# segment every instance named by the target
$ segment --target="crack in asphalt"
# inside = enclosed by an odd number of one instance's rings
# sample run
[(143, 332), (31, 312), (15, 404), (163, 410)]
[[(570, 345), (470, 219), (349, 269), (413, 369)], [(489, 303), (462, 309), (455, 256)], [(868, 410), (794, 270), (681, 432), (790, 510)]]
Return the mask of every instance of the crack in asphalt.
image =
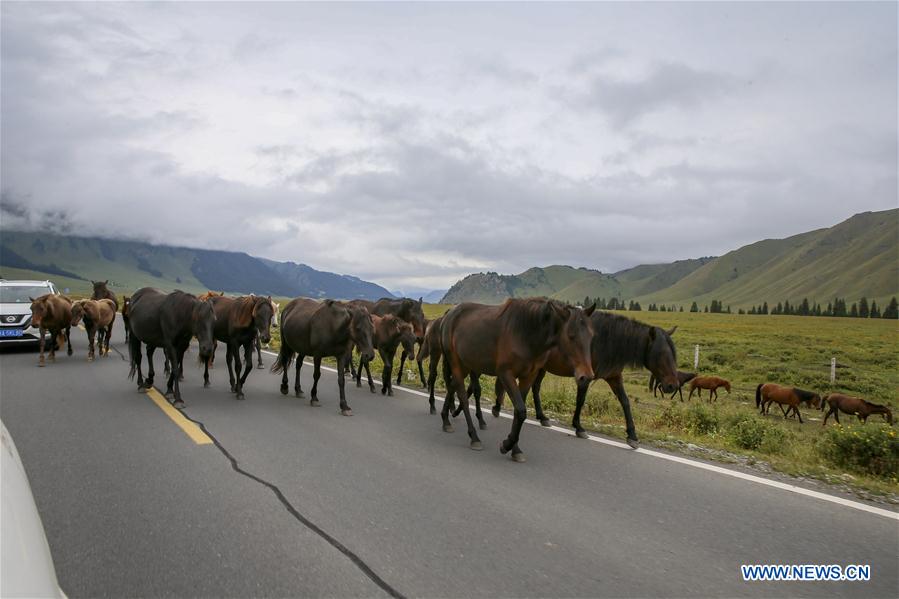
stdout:
[(299, 512), (289, 501), (278, 486), (241, 468), (236, 459), (207, 428), (204, 423), (189, 416), (185, 410), (180, 410), (183, 416), (201, 428), (219, 450), (230, 462), (233, 469), (238, 473), (268, 488), (296, 520), (319, 536), (344, 555), (355, 565), (372, 581), (392, 597), (399, 599), (405, 599), (404, 595), (383, 579), (355, 553)]

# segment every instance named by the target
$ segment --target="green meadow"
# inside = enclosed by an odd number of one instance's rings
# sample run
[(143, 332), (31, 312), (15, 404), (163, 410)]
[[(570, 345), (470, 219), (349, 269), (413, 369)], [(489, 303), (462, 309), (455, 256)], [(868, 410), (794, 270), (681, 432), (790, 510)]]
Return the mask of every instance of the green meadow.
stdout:
[[(758, 383), (771, 382), (813, 390), (823, 395), (835, 390), (889, 406), (899, 419), (899, 320), (727, 314), (650, 312), (621, 313), (667, 329), (678, 326), (674, 336), (680, 370), (693, 371), (694, 347), (700, 345), (698, 373), (724, 377), (732, 382), (732, 393), (721, 390), (718, 400), (709, 404), (707, 396), (683, 401), (653, 396), (648, 389), (649, 372), (644, 369), (625, 371), (626, 386), (641, 442), (710, 459), (736, 463), (842, 485), (866, 496), (877, 496), (899, 503), (899, 438), (878, 414), (863, 425), (847, 415), (841, 415), (842, 426), (835, 425), (832, 416), (825, 430), (822, 426), (823, 412), (802, 407), (803, 423), (784, 417), (775, 405), (767, 416), (758, 415), (753, 397)], [(603, 380), (590, 387), (582, 417), (584, 427), (624, 440), (624, 420), (619, 403)], [(542, 400), (547, 415), (564, 425), (570, 425), (576, 394), (573, 380), (549, 375), (543, 383)], [(488, 414), (493, 396), (493, 378), (482, 377), (488, 426), (508, 426), (508, 421), (496, 421)], [(405, 386), (419, 386), (414, 362), (407, 362), (403, 376)], [(444, 305), (425, 305), (426, 317), (436, 318), (451, 307)], [(373, 378), (379, 386), (381, 364), (377, 357), (372, 366)], [(837, 360), (835, 385), (830, 384), (831, 357)], [(436, 381), (442, 398), (442, 375)], [(415, 398), (425, 410), (425, 398)], [(529, 416), (534, 414), (529, 400)]]

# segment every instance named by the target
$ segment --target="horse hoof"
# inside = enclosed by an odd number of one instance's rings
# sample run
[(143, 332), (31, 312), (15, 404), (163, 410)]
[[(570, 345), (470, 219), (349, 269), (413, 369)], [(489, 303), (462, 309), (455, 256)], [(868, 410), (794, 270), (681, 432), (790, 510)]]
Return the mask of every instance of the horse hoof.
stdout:
[(480, 430), (485, 430), (487, 429), (487, 425), (486, 422), (479, 422), (479, 426)]
[(341, 415), (346, 416), (353, 416), (353, 414), (352, 409), (346, 408), (348, 409), (342, 409), (341, 411)]
[(394, 393), (392, 389), (388, 390), (387, 394), (389, 397), (393, 397), (394, 395)]
[(38, 365), (38, 367), (44, 367), (47, 365), (43, 362), (39, 362)]
[(520, 452), (518, 453), (513, 453), (511, 456), (512, 461), (519, 463), (523, 463), (527, 461), (524, 454)]
[(295, 392), (295, 397), (299, 398), (303, 398), (305, 397), (305, 393), (302, 391), (299, 391)]
[(361, 382), (357, 382), (356, 385), (357, 388), (361, 388), (362, 386)]
[(436, 414), (436, 410), (435, 407), (431, 406), (429, 410), (430, 414), (432, 415)]
[(245, 395), (243, 393), (239, 393), (236, 395), (236, 399), (239, 400), (243, 400), (245, 399)]
[(257, 365), (257, 369), (263, 369), (265, 368), (263, 364), (261, 364), (261, 363)]
[(209, 388), (211, 386), (210, 382), (206, 381), (203, 386), (205, 387), (203, 388)]
[(482, 451), (483, 449), (482, 443), (479, 441), (472, 441), (470, 444), (470, 449), (477, 451)]
[(386, 388), (382, 388), (381, 390), (381, 394), (384, 395), (388, 394), (387, 393), (387, 389)]
[(541, 426), (547, 427), (551, 426), (551, 422), (548, 418), (544, 418), (539, 420)]
[(506, 445), (505, 441), (501, 441), (501, 442), (499, 446), (499, 450), (501, 454), (505, 455), (509, 450), (506, 446)]
[(319, 400), (315, 399), (311, 399), (313, 400), (310, 400), (310, 406), (315, 407), (320, 407), (321, 404), (320, 404)]
[(444, 432), (449, 433), (453, 433), (454, 431), (454, 426), (451, 424), (444, 424), (442, 428)]
[(493, 407), (491, 410), (492, 414), (494, 418), (498, 418), (500, 414), (500, 409), (496, 407)]
[(287, 395), (288, 391), (288, 387), (287, 385), (283, 385), (280, 387), (280, 391), (282, 395)]
[(232, 393), (236, 393), (237, 391), (236, 386), (232, 385), (230, 388), (230, 392)]
[(69, 356), (73, 355), (73, 351), (74, 350), (70, 349), (67, 351), (67, 355)]
[(630, 447), (634, 449), (638, 449), (639, 447), (639, 441), (635, 439), (633, 439), (627, 438), (627, 443)]
[(589, 439), (588, 435), (585, 430), (581, 429), (577, 429), (575, 434), (577, 438), (585, 439)]
[(174, 397), (174, 392), (170, 390), (168, 390), (164, 393), (164, 397), (168, 398), (170, 397)]
[(371, 386), (370, 389), (370, 391), (372, 394), (376, 394), (376, 388), (373, 386)]
[(186, 403), (181, 400), (177, 400), (171, 405), (177, 409), (182, 410), (186, 407)]

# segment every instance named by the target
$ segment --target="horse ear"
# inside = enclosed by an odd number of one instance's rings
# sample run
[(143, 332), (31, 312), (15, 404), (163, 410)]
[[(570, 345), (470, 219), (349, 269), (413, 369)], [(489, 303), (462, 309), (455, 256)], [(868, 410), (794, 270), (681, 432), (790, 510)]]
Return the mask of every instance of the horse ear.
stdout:
[(596, 307), (596, 303), (595, 302), (590, 306), (584, 310), (584, 314), (589, 317), (595, 311)]
[(423, 297), (420, 297), (418, 301), (418, 304), (421, 306), (423, 303)]
[(29, 299), (33, 304), (35, 301), (35, 299), (30, 296), (29, 295)]
[(103, 281), (104, 286), (105, 285), (108, 285), (109, 281), (107, 280)]
[(676, 324), (670, 331), (666, 331), (668, 336), (672, 336), (676, 331), (678, 327)]

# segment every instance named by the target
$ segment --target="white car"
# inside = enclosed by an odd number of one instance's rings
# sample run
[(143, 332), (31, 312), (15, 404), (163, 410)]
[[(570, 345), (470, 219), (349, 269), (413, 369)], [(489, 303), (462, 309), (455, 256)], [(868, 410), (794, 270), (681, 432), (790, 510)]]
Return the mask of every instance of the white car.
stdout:
[[(31, 298), (36, 298), (51, 293), (59, 296), (59, 292), (53, 283), (47, 280), (43, 281), (35, 281), (21, 280), (11, 281), (0, 278), (0, 346), (24, 344), (35, 344), (39, 342), (39, 329), (31, 325)], [(45, 338), (49, 339), (49, 333), (45, 332)]]

